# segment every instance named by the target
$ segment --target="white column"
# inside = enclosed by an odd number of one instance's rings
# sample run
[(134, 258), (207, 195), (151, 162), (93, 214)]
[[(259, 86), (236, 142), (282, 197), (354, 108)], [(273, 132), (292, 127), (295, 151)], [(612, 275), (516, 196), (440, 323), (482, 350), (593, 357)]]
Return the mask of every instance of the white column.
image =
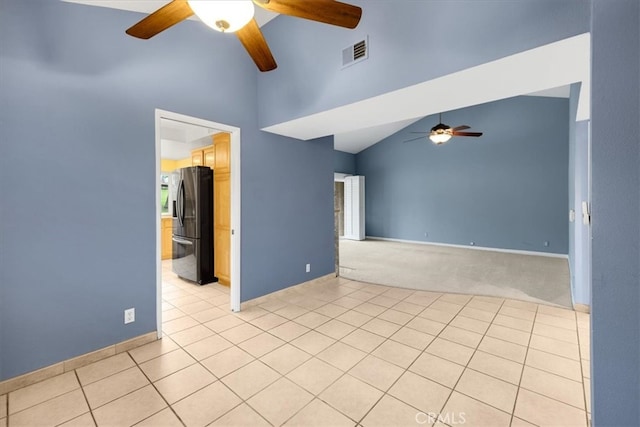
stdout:
[(365, 176), (352, 176), (345, 178), (344, 193), (344, 213), (345, 217), (344, 232), (344, 237), (348, 239), (357, 240), (365, 240)]

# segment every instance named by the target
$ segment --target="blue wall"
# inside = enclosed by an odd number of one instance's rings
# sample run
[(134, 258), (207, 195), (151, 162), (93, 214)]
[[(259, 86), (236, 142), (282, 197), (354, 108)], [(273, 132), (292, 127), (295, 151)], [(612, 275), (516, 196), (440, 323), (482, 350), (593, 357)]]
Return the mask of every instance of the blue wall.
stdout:
[[(257, 70), (236, 38), (212, 32), (197, 22), (185, 22), (146, 42), (125, 35), (124, 30), (141, 18), (141, 14), (53, 1), (1, 0), (0, 9), (0, 177), (2, 200), (0, 204), (0, 380), (113, 344), (156, 329), (156, 205), (154, 109), (158, 108), (242, 127), (242, 300), (333, 272), (333, 145), (331, 137), (306, 143), (260, 132), (257, 125)], [(123, 309), (136, 307), (136, 323), (123, 325)], [(312, 263), (312, 273), (304, 273), (304, 263)]]
[[(322, 138), (305, 143), (292, 139), (285, 140), (274, 135), (262, 134), (260, 142), (252, 146), (243, 142), (243, 149), (248, 146), (252, 152), (242, 157), (243, 182), (242, 187), (243, 218), (242, 299), (246, 300), (318, 277), (335, 272), (334, 254), (333, 183), (333, 137)], [(305, 273), (306, 263), (311, 263), (311, 273)], [(244, 174), (248, 168), (252, 172)]]
[(478, 246), (566, 254), (568, 249), (567, 192), (568, 168), (568, 100), (559, 98), (518, 97), (444, 113), (442, 121), (453, 126), (465, 124), (485, 134), (479, 138), (453, 138), (448, 144), (436, 146), (427, 140), (402, 142), (417, 136), (409, 132), (426, 131), (439, 122), (437, 116), (427, 117), (356, 155), (357, 173), (366, 177), (366, 234), (370, 236), (465, 245), (473, 242)]
[(334, 172), (337, 172), (351, 174), (356, 174), (356, 158), (354, 154), (350, 153), (343, 152), (338, 150), (334, 150)]
[(636, 0), (593, 0), (592, 19), (592, 110), (591, 114), (593, 225), (592, 316), (592, 413), (594, 426), (640, 426), (640, 270), (640, 65), (638, 57), (640, 50), (640, 3)]
[[(363, 7), (362, 21), (354, 31), (283, 16), (277, 18), (263, 29), (279, 65), (279, 72), (259, 75), (260, 125), (264, 127), (351, 103), (395, 90), (589, 31), (589, 2), (584, 0), (523, 0), (513, 1), (473, 0), (461, 1), (439, 0), (420, 1), (410, 0), (377, 1), (355, 0), (349, 2)], [(368, 60), (341, 70), (341, 50), (365, 37), (369, 37), (370, 54)]]

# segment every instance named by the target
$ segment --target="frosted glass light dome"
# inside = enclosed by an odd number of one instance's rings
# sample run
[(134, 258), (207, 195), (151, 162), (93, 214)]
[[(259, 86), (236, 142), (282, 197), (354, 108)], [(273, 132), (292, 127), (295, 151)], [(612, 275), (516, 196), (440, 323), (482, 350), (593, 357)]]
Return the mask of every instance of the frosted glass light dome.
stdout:
[(442, 144), (450, 140), (453, 134), (446, 132), (433, 132), (433, 130), (429, 137), (431, 141), (438, 145)]
[(252, 1), (236, 0), (229, 1), (217, 0), (188, 0), (188, 4), (199, 19), (208, 26), (220, 32), (234, 32), (242, 28), (253, 18), (254, 12), (254, 6)]

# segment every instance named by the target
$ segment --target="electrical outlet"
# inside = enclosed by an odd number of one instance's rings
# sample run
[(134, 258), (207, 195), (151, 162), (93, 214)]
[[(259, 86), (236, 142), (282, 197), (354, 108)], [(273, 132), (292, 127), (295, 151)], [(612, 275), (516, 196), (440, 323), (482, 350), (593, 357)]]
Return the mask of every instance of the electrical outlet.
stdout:
[(306, 265), (306, 272), (309, 273), (310, 271), (310, 265), (308, 262)]
[(124, 323), (126, 324), (130, 323), (135, 322), (135, 308), (130, 308), (125, 310), (124, 311)]
[(429, 237), (429, 233), (427, 232), (425, 232), (424, 235), (425, 238)]
[(549, 241), (544, 241), (544, 243), (543, 243), (545, 247), (549, 247), (549, 243), (550, 245)]

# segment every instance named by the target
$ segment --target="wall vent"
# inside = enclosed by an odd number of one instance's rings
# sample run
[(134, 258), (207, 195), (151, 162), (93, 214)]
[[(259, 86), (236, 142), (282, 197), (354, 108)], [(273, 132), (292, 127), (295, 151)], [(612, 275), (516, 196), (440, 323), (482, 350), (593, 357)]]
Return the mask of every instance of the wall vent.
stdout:
[(364, 40), (359, 41), (354, 44), (347, 47), (342, 50), (342, 68), (347, 67), (364, 60), (368, 58), (369, 47), (368, 44), (368, 36), (363, 39)]

